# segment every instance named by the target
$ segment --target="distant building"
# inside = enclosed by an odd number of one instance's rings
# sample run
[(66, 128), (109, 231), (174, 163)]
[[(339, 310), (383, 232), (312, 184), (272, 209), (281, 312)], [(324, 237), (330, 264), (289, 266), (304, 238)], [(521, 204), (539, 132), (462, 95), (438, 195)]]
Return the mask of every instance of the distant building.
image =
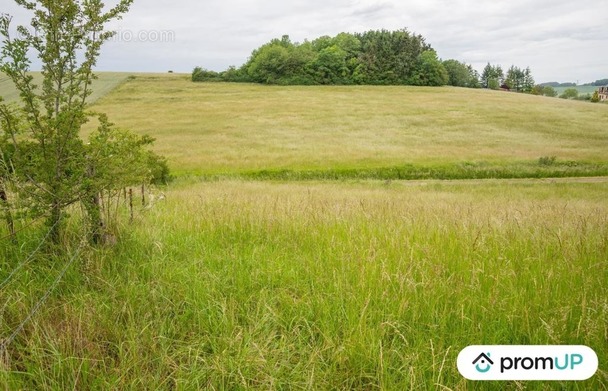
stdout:
[(608, 86), (603, 86), (605, 87), (599, 87), (599, 88), (598, 92), (600, 101), (608, 101)]

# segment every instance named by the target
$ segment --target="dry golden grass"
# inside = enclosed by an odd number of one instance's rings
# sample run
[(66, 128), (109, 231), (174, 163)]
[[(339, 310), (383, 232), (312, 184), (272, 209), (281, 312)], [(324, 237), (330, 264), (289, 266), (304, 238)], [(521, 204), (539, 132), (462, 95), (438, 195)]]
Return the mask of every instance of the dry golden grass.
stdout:
[(244, 84), (208, 84), (192, 83), (183, 75), (139, 75), (99, 101), (95, 109), (106, 113), (115, 124), (157, 137), (156, 149), (168, 157), (175, 171), (193, 173), (237, 172), (260, 169), (310, 169), (379, 167), (411, 163), (428, 164), (473, 161), (506, 162), (535, 160), (542, 156), (555, 156), (564, 160), (605, 161), (608, 139), (605, 124), (608, 119), (608, 106), (492, 91), (451, 88), (383, 87), (367, 86), (325, 87), (278, 87)]

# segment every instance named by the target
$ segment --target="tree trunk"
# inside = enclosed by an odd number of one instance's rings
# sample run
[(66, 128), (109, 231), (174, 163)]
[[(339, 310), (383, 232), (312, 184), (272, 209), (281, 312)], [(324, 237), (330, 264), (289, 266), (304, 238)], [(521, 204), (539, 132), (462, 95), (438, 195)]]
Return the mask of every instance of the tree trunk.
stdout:
[[(104, 225), (102, 215), (101, 199), (100, 194), (96, 190), (89, 189), (89, 193), (85, 199), (85, 208), (89, 217), (90, 229), (90, 239), (93, 244), (97, 245), (103, 243), (104, 231)], [(94, 178), (96, 169), (93, 164), (89, 161), (87, 172), (88, 178)]]
[(130, 219), (130, 223), (133, 223), (134, 218), (133, 205), (133, 191), (130, 187), (129, 192), (129, 201)]
[(62, 210), (58, 200), (54, 200), (51, 206), (51, 214), (48, 223), (50, 227), (50, 238), (53, 244), (59, 244), (61, 237), (61, 230)]
[(96, 245), (101, 244), (103, 240), (104, 226), (101, 210), (101, 204), (99, 195), (100, 194), (96, 193), (89, 196), (89, 199), (87, 199), (87, 205), (85, 205), (89, 219), (90, 219), (91, 239), (92, 243)]

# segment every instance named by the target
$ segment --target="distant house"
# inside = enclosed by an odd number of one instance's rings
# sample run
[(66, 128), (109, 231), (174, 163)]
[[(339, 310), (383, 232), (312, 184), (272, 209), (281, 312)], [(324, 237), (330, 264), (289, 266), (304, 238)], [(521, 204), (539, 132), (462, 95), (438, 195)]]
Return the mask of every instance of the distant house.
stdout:
[(603, 86), (605, 87), (599, 87), (599, 88), (598, 92), (600, 101), (608, 101), (608, 86)]

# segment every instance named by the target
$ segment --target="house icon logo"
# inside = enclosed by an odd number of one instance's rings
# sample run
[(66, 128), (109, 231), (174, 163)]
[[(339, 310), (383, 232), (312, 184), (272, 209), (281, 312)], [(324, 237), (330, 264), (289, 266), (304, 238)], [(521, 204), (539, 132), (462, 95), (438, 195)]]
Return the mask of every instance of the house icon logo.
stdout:
[(490, 357), (490, 353), (484, 354), (486, 353), (482, 353), (474, 360), (472, 364), (475, 365), (475, 369), (480, 373), (485, 373), (489, 371), (494, 363), (491, 359)]

